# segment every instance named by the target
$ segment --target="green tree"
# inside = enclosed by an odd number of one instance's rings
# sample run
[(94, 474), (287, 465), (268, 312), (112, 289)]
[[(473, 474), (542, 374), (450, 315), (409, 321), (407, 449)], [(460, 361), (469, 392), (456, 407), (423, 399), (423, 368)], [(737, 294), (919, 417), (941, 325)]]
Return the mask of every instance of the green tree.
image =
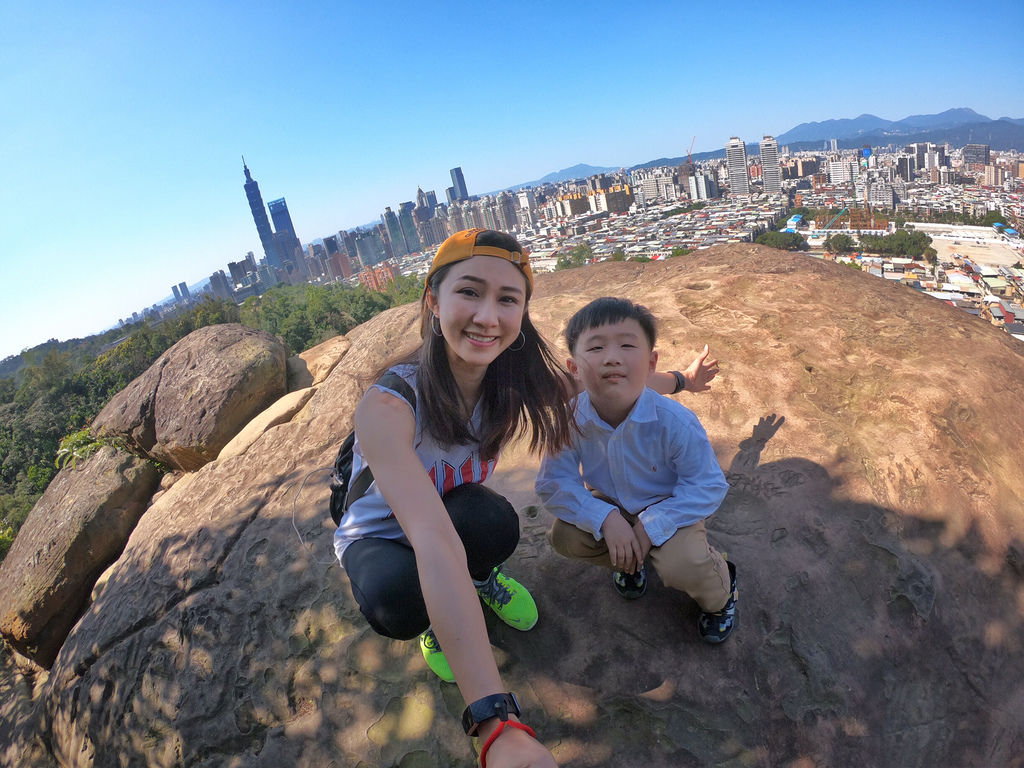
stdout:
[(856, 243), (853, 238), (845, 234), (839, 233), (830, 235), (826, 239), (824, 245), (825, 250), (834, 253), (846, 254), (852, 252), (856, 247)]
[(773, 231), (760, 235), (755, 242), (770, 247), (782, 250), (794, 251), (801, 250), (808, 250), (809, 247), (805, 239), (799, 233), (787, 233)]
[(580, 245), (576, 246), (566, 253), (560, 256), (556, 264), (556, 269), (567, 269), (582, 266), (590, 262), (593, 258), (593, 254), (590, 244), (585, 242)]
[(620, 262), (625, 260), (625, 251), (620, 247), (614, 250), (611, 255), (610, 259), (613, 261), (618, 261)]
[(979, 223), (980, 226), (991, 226), (998, 223), (1008, 226), (1008, 217), (1007, 217), (999, 211), (990, 211), (983, 217)]
[(693, 249), (686, 248), (682, 247), (676, 247), (672, 249), (672, 250), (668, 258), (672, 258), (680, 256), (685, 256), (693, 252)]

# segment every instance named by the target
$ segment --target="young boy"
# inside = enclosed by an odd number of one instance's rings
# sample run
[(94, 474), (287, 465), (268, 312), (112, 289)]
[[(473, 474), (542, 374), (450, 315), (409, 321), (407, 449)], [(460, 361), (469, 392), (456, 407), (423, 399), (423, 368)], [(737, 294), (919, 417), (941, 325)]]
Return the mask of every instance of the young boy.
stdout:
[(571, 317), (565, 332), (570, 354), (568, 369), (586, 389), (578, 397), (575, 414), (580, 431), (572, 446), (543, 460), (535, 489), (556, 520), (547, 537), (558, 553), (612, 569), (615, 588), (626, 598), (638, 598), (647, 590), (644, 562), (648, 556), (665, 585), (687, 593), (700, 605), (699, 634), (708, 643), (721, 643), (731, 634), (736, 622), (736, 571), (707, 542), (705, 521), (724, 499), (728, 486), (701, 424), (688, 408), (645, 387), (657, 361), (655, 319), (646, 308), (624, 299), (608, 297), (594, 300)]

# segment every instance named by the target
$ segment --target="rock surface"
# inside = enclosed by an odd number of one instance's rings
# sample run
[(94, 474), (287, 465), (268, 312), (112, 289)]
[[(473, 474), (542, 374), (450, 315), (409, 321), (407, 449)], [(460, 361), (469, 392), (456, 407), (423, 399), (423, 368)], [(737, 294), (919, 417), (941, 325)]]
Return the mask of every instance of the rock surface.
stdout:
[(240, 455), (249, 449), (249, 447), (267, 431), (273, 427), (290, 420), (306, 403), (314, 393), (314, 389), (309, 387), (291, 392), (282, 397), (253, 419), (236, 435), (224, 447), (218, 455), (218, 459), (225, 459)]
[(3, 607), (0, 611), (0, 633), (15, 649), (43, 667), (49, 667), (82, 610), (97, 577), (120, 555), (130, 534), (145, 509), (159, 481), (159, 473), (152, 464), (110, 447), (103, 447), (76, 468), (66, 467), (55, 477), (29, 515), (6, 558), (0, 564), (0, 593), (3, 597)]
[(272, 335), (236, 324), (203, 327), (175, 344), (144, 373), (110, 401), (93, 422), (93, 433), (122, 435), (136, 448), (176, 468), (192, 471), (213, 460), (232, 437), (255, 416), (286, 392), (286, 362), (284, 345)]
[[(723, 364), (711, 394), (678, 396), (705, 424), (732, 488), (708, 530), (739, 567), (739, 629), (723, 647), (704, 646), (696, 636), (696, 605), (653, 581), (643, 600), (624, 602), (613, 591), (608, 574), (556, 556), (543, 539), (550, 520), (531, 492), (537, 461), (516, 447), (502, 457), (493, 482), (521, 511), (522, 541), (507, 568), (532, 588), (542, 616), (535, 630), (520, 634), (487, 615), (496, 659), (531, 723), (564, 766), (1022, 766), (1024, 694), (1024, 481), (1012, 441), (1024, 431), (1024, 359), (1019, 342), (941, 302), (842, 266), (743, 244), (650, 264), (616, 263), (539, 276), (530, 315), (553, 340), (572, 311), (599, 295), (624, 295), (647, 304), (661, 320), (660, 369), (682, 368), (706, 341)], [(385, 640), (368, 629), (333, 558), (324, 471), (299, 488), (309, 472), (328, 465), (350, 424), (353, 405), (378, 363), (416, 338), (416, 306), (405, 306), (379, 316), (348, 334), (352, 346), (300, 412), (230, 459), (216, 461), (180, 479), (150, 507), (30, 702), (0, 710), (0, 734), (12, 744), (47, 744), (53, 766), (471, 766), (474, 754), (457, 721), (463, 705), (456, 687), (439, 683), (426, 668), (415, 644)]]

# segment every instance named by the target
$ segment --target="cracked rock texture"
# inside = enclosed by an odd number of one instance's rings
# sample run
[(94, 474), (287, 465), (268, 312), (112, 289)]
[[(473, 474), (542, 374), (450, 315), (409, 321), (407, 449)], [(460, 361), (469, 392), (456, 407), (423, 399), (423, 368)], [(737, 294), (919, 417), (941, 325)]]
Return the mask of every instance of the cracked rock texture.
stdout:
[(152, 464), (110, 447), (103, 447), (75, 468), (69, 464), (56, 476), (28, 516), (9, 553), (0, 566), (0, 595), (4, 596), (0, 617), (0, 632), (17, 650), (45, 668), (51, 664), (68, 632), (81, 613), (96, 579), (119, 555), (158, 484), (160, 475)]
[(286, 391), (286, 361), (284, 344), (271, 334), (236, 324), (224, 324), (198, 329), (171, 347), (142, 375), (111, 400), (94, 420), (93, 431), (98, 434), (123, 436), (135, 448), (175, 468), (193, 472), (216, 457), (220, 451), (243, 426)]
[[(522, 541), (506, 568), (532, 588), (542, 617), (534, 631), (520, 634), (487, 615), (493, 648), (505, 681), (524, 705), (524, 716), (564, 766), (1021, 766), (1024, 753), (1024, 475), (1020, 471), (1024, 358), (1019, 341), (945, 304), (839, 265), (744, 244), (651, 264), (613, 263), (539, 276), (530, 315), (552, 341), (571, 312), (599, 295), (624, 295), (648, 305), (661, 320), (659, 369), (683, 368), (706, 341), (723, 369), (710, 394), (678, 396), (704, 423), (732, 489), (709, 525), (711, 539), (738, 564), (740, 626), (720, 648), (700, 643), (693, 601), (652, 581), (645, 598), (627, 603), (615, 594), (608, 574), (553, 554), (543, 538), (550, 521), (531, 491), (538, 460), (516, 446), (502, 457), (492, 484), (520, 509)], [(416, 337), (417, 308), (409, 305), (383, 314), (351, 332), (342, 358), (298, 413), (231, 458), (212, 462), (178, 480), (147, 510), (47, 674), (19, 672), (9, 654), (0, 655), (2, 766), (398, 766), (420, 768), (474, 764), (473, 752), (457, 721), (463, 705), (456, 687), (439, 683), (426, 668), (416, 644), (379, 638), (364, 623), (333, 555), (325, 471), (305, 476), (330, 462), (351, 421), (352, 407), (376, 365)]]

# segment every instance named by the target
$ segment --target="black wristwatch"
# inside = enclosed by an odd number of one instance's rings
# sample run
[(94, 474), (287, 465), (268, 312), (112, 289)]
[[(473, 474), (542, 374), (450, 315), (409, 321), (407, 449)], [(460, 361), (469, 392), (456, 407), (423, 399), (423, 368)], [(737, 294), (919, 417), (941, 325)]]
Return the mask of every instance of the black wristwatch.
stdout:
[(669, 371), (675, 377), (676, 387), (672, 393), (672, 394), (676, 394), (686, 389), (686, 380), (681, 371)]
[(462, 714), (462, 724), (467, 735), (474, 736), (481, 723), (491, 718), (496, 717), (503, 721), (508, 721), (510, 713), (519, 718), (521, 711), (517, 699), (513, 693), (507, 692), (487, 696), (470, 703)]

